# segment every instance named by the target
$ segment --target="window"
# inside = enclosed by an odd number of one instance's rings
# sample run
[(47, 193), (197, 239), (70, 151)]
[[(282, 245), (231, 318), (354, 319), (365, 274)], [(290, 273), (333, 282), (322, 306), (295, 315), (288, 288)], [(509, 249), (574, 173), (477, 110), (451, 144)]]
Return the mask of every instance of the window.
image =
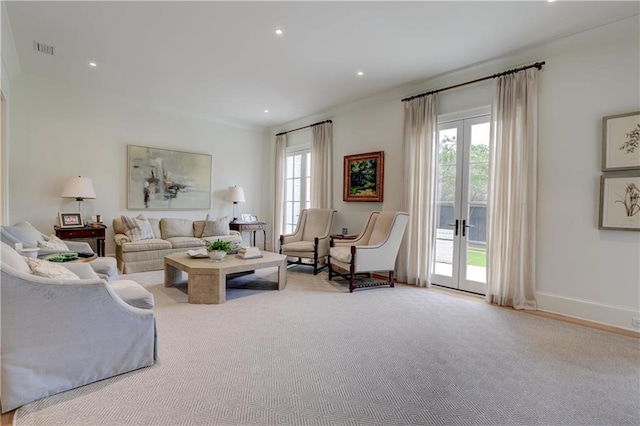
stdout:
[(301, 210), (310, 207), (310, 180), (311, 158), (310, 148), (306, 147), (305, 148), (295, 147), (297, 149), (288, 149), (286, 160), (285, 196), (284, 233), (287, 234), (294, 232)]

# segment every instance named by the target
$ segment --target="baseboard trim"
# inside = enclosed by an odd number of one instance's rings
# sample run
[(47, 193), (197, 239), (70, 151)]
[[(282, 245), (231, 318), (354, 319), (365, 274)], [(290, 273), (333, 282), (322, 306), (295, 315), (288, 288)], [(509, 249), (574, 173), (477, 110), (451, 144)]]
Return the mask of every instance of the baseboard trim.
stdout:
[(632, 318), (640, 318), (640, 312), (623, 307), (592, 302), (587, 300), (571, 298), (554, 294), (542, 292), (538, 292), (536, 296), (538, 311), (546, 312), (580, 320), (584, 320), (593, 323), (632, 332), (636, 334), (640, 334), (640, 329), (632, 327)]

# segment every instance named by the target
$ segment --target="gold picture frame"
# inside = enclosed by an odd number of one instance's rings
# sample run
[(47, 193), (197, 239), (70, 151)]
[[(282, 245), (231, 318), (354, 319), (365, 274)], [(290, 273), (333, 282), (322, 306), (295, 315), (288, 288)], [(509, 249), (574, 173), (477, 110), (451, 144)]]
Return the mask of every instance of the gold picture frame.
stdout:
[(378, 151), (360, 154), (344, 156), (343, 201), (383, 202), (384, 188), (384, 151)]

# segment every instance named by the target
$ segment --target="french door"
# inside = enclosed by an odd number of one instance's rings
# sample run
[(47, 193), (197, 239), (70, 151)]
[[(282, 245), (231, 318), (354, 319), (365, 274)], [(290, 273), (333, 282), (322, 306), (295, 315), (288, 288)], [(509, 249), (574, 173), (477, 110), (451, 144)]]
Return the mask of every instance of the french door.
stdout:
[(436, 228), (431, 280), (434, 284), (485, 295), (487, 270), (486, 253), (486, 219), (490, 126), (489, 115), (483, 115), (475, 118), (439, 123), (437, 132), (438, 140), (436, 207)]
[(284, 233), (289, 234), (293, 233), (297, 225), (301, 210), (310, 208), (311, 153), (309, 148), (287, 152), (286, 160), (285, 197)]

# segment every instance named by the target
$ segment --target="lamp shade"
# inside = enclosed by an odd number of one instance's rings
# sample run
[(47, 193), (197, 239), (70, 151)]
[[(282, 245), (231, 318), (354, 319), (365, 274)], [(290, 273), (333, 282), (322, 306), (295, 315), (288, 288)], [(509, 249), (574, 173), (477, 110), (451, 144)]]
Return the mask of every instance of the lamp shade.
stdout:
[(72, 177), (68, 179), (63, 190), (62, 198), (75, 198), (76, 200), (89, 199), (95, 199), (96, 196), (93, 184), (91, 179), (78, 176), (79, 177)]
[(228, 201), (236, 203), (239, 202), (245, 202), (245, 197), (243, 189), (241, 187), (233, 186), (228, 188), (226, 193), (225, 196), (225, 201)]

